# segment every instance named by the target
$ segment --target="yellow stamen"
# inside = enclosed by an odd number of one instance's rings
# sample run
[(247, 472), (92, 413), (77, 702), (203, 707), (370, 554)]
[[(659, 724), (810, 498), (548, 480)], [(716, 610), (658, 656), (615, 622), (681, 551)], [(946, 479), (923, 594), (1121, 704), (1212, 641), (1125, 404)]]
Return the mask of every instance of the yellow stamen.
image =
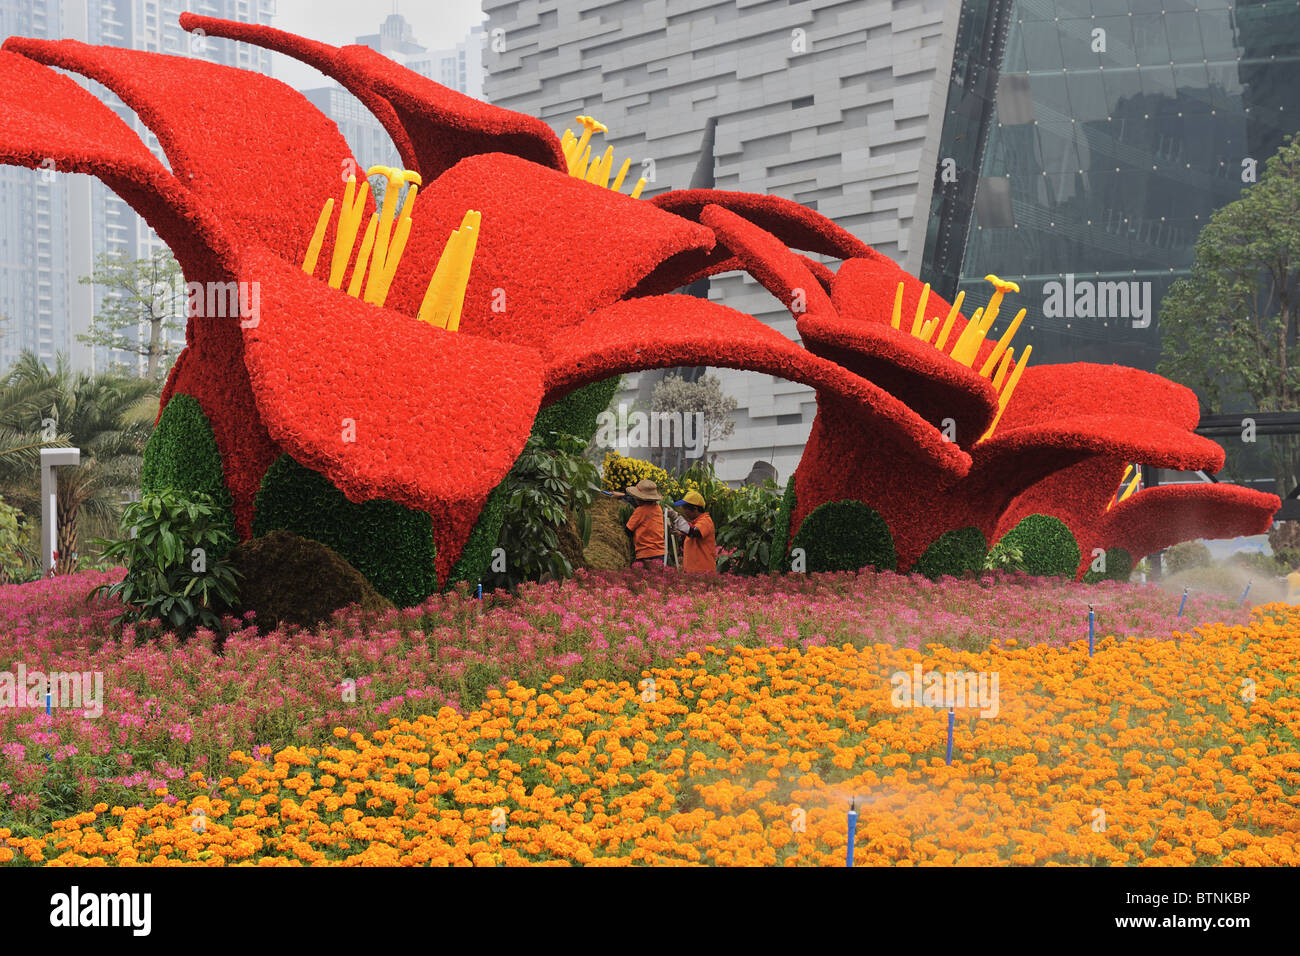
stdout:
[(319, 217), (302, 266), (304, 272), (310, 275), (314, 273), (327, 228), (331, 219), (334, 206), (334, 200), (331, 196), (327, 201)]
[(980, 371), (980, 376), (986, 376), (996, 368), (997, 364), (1027, 313), (1026, 309), (1021, 309), (1010, 324), (985, 362)]
[(464, 216), (460, 227), (451, 234), (443, 250), (431, 279), (417, 316), (419, 320), (453, 331), (459, 327), (465, 292), (475, 250), (481, 215), (478, 211), (470, 210)]
[(354, 267), (348, 290), (349, 296), (358, 297), (371, 255), (378, 226), (378, 217), (372, 213)]
[(382, 174), (387, 180), (383, 203), (375, 238), (371, 276), (366, 288), (366, 300), (370, 301), (385, 271), (399, 194), (404, 181), (403, 171), (391, 167), (375, 166), (367, 170), (367, 176)]
[(904, 282), (899, 282), (897, 287), (891, 320), (892, 327), (896, 330), (900, 330), (902, 300), (904, 292)]
[(930, 292), (930, 285), (926, 282), (918, 300), (911, 331), (912, 336), (917, 336), (924, 320), (925, 307), (927, 303)]
[(638, 180), (630, 195), (634, 199), (639, 198), (643, 189), (647, 182), (647, 180), (643, 177), (638, 179)]
[(965, 295), (964, 291), (959, 292), (952, 305), (937, 339), (934, 344), (936, 348), (942, 351), (958, 314)]
[(581, 137), (574, 145), (573, 151), (569, 157), (568, 172), (571, 176), (576, 175), (576, 161), (583, 153), (589, 142), (594, 131), (594, 125), (587, 125), (592, 118), (585, 116), (579, 116), (574, 118), (585, 127)]
[(1032, 351), (1032, 346), (1027, 346), (1019, 361), (1016, 365), (999, 396), (999, 407), (994, 419), (987, 432), (982, 436), (981, 441), (987, 439), (995, 430), (1007, 406)]
[(620, 191), (624, 180), (629, 169), (631, 162), (630, 158), (624, 160), (619, 172), (611, 188), (616, 192)]
[(938, 326), (939, 319), (938, 316), (926, 321), (921, 330), (919, 336), (921, 340), (928, 344)]
[(1002, 360), (992, 381), (995, 390), (1000, 392), (1004, 380), (1011, 365), (1014, 361), (1014, 349), (1008, 348)]
[(369, 189), (369, 182), (364, 182), (358, 190), (354, 176), (349, 176), (346, 186), (338, 223), (329, 279), (329, 285), (336, 289), (341, 288), (347, 265), (352, 253)]

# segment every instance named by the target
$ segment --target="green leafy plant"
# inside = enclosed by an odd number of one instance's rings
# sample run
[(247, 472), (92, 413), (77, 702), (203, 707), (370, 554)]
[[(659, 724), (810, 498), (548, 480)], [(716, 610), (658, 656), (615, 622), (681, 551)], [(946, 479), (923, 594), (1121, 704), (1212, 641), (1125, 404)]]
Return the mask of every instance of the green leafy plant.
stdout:
[(206, 496), (219, 507), (222, 525), (229, 531), (233, 543), (236, 539), (232, 497), (223, 478), (223, 464), (210, 423), (196, 399), (188, 394), (178, 393), (170, 397), (144, 450), (140, 489), (146, 494), (172, 489), (188, 497)]
[(538, 412), (533, 425), (532, 434), (538, 437), (545, 446), (550, 447), (558, 435), (575, 436), (589, 442), (595, 433), (599, 414), (606, 409), (617, 392), (622, 378), (617, 375), (607, 379), (591, 383), (575, 390), (555, 402), (541, 408)]
[(747, 485), (733, 492), (729, 503), (730, 511), (724, 524), (719, 525), (714, 515), (718, 547), (731, 552), (719, 559), (719, 570), (751, 575), (766, 573), (770, 570), (775, 533), (781, 513), (782, 501), (782, 490), (769, 478), (762, 485)]
[(990, 571), (1026, 571), (1024, 551), (1019, 547), (1007, 543), (1005, 539), (993, 546), (987, 553), (983, 561), (983, 569)]
[(570, 512), (575, 515), (580, 529), (591, 528), (585, 514), (598, 492), (600, 478), (596, 466), (582, 455), (587, 441), (561, 432), (545, 436), (532, 435), (503, 483), (505, 490), (504, 516), (497, 545), (505, 551), (505, 572), (490, 570), (483, 587), (515, 589), (522, 581), (538, 580), (545, 576), (562, 578), (573, 574), (572, 563), (561, 550), (560, 529), (568, 523)]
[(985, 561), (989, 551), (987, 542), (982, 532), (973, 526), (945, 532), (930, 545), (917, 561), (912, 570), (934, 580), (944, 575), (958, 577), (969, 571), (977, 572), (985, 568)]
[(897, 570), (897, 556), (890, 531), (881, 515), (861, 501), (848, 500), (822, 504), (806, 517), (794, 539), (792, 547), (805, 549), (807, 571), (854, 571), (870, 565), (879, 570)]
[(183, 497), (172, 490), (147, 495), (126, 507), (121, 520), (122, 540), (97, 542), (105, 558), (125, 564), (128, 572), (121, 581), (96, 587), (90, 597), (118, 598), (126, 608), (114, 623), (157, 620), (183, 634), (201, 626), (220, 630), (222, 614), (238, 606), (238, 573), (225, 556), (232, 543), (230, 533), (223, 527), (220, 509), (206, 496)]
[(1031, 514), (1023, 519), (1002, 538), (1001, 542), (1012, 548), (1019, 548), (1023, 555), (1024, 570), (1031, 575), (1074, 577), (1078, 570), (1081, 558), (1080, 550), (1072, 532), (1059, 518), (1041, 514)]
[(787, 547), (789, 543), (791, 517), (797, 505), (795, 487), (795, 478), (791, 476), (786, 485), (773, 533), (773, 545), (769, 566), (772, 571), (790, 570), (787, 555)]

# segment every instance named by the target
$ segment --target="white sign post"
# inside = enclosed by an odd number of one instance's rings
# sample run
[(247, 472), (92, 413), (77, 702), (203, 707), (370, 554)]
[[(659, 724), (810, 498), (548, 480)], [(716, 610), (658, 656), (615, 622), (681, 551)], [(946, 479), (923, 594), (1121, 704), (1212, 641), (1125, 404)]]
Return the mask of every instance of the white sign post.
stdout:
[(57, 478), (53, 471), (54, 467), (79, 465), (80, 459), (80, 449), (76, 448), (57, 448), (40, 450), (41, 470), (42, 529), (43, 575), (49, 578), (55, 566), (55, 556), (58, 544), (57, 533)]

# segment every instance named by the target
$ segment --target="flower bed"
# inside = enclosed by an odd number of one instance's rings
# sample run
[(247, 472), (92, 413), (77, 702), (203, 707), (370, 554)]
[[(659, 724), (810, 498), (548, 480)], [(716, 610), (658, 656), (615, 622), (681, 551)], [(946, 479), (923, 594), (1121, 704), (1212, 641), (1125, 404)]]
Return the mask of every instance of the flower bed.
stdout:
[[(1269, 604), (1247, 625), (1208, 625), (1168, 640), (1105, 639), (1090, 659), (1084, 641), (1051, 648), (1008, 639), (975, 653), (930, 643), (922, 649), (899, 646), (707, 649), (646, 670), (639, 682), (571, 681), (555, 674), (537, 690), (512, 683), (463, 715), (449, 708), (368, 734), (337, 729), (328, 745), (234, 754), (243, 767), (190, 800), (153, 800), (148, 808), (98, 805), (53, 826), (41, 839), (7, 837), (0, 859), (69, 864), (569, 864), (677, 863), (842, 865), (846, 848), (845, 811), (853, 796), (862, 814), (855, 847), (858, 864), (1297, 864), (1300, 707), (1293, 666), (1300, 652), (1300, 608)], [(946, 717), (942, 709), (895, 706), (890, 674), (924, 670), (979, 670), (1000, 675), (999, 710), (993, 718), (959, 709), (953, 766), (944, 766)], [(1255, 682), (1252, 701), (1241, 691), (1247, 679)]]
[(144, 801), (159, 787), (169, 786), (172, 798), (194, 795), (187, 771), (225, 775), (231, 751), (321, 744), (336, 725), (368, 734), (389, 722), (478, 704), (487, 689), (512, 679), (536, 688), (556, 672), (574, 680), (633, 680), (642, 669), (710, 645), (764, 647), (886, 643), (916, 648), (931, 641), (980, 652), (998, 635), (1058, 646), (1086, 634), (1084, 599), (1098, 605), (1098, 634), (1161, 636), (1205, 621), (1245, 622), (1248, 614), (1230, 602), (1192, 595), (1182, 620), (1176, 618), (1178, 597), (1153, 588), (1108, 583), (1091, 587), (1038, 579), (930, 582), (919, 577), (872, 573), (761, 578), (672, 576), (663, 572), (604, 572), (557, 585), (527, 586), (516, 598), (480, 603), (457, 592), (434, 596), (422, 606), (382, 616), (342, 615), (311, 633), (256, 635), (251, 626), (232, 632), (220, 657), (203, 635), (181, 646), (173, 638), (135, 646), (115, 638), (109, 623), (117, 608), (85, 605), (84, 594), (114, 575), (91, 573), (0, 589), (0, 670), (98, 671), (104, 674), (104, 714), (97, 720), (58, 710), (0, 708), (0, 818), (28, 835), (104, 800), (130, 805)]

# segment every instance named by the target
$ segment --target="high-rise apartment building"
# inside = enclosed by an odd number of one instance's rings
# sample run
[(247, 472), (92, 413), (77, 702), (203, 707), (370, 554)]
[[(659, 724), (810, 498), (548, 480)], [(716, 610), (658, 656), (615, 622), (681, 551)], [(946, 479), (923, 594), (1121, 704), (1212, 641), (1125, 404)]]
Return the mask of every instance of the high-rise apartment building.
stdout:
[[(49, 363), (57, 353), (67, 353), (76, 369), (128, 364), (145, 365), (141, 356), (87, 347), (76, 340), (89, 329), (91, 317), (102, 305), (105, 289), (78, 282), (92, 273), (94, 260), (104, 253), (144, 259), (163, 245), (150, 228), (125, 202), (92, 177), (0, 166), (0, 320), (0, 367), (8, 367), (22, 350), (30, 350)], [(204, 15), (269, 25), (276, 9), (274, 0), (0, 0), (0, 39), (12, 35), (52, 39), (78, 39), (86, 42), (200, 58), (236, 67), (270, 73), (270, 53), (242, 43), (188, 34), (179, 27), (179, 14), (187, 10)], [(133, 112), (104, 89), (96, 92), (161, 157), (157, 141)]]

